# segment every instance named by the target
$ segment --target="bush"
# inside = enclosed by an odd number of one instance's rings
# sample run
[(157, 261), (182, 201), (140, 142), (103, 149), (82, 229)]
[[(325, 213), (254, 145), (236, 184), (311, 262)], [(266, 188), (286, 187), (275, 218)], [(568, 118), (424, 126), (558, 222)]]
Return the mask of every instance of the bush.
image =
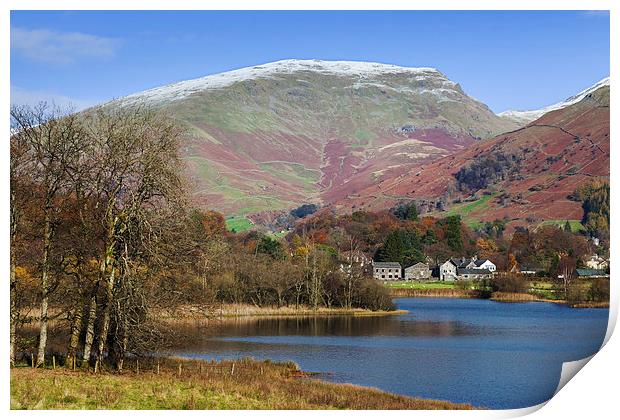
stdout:
[(463, 290), (471, 290), (472, 288), (472, 282), (467, 280), (456, 280), (454, 284), (456, 289)]
[(526, 293), (529, 288), (529, 281), (523, 276), (515, 274), (503, 274), (505, 275), (498, 276), (491, 280), (490, 285), (492, 291), (495, 292), (520, 293)]
[(587, 297), (589, 301), (604, 302), (608, 302), (610, 298), (610, 283), (609, 279), (605, 278), (597, 278), (592, 280), (589, 289), (587, 293)]

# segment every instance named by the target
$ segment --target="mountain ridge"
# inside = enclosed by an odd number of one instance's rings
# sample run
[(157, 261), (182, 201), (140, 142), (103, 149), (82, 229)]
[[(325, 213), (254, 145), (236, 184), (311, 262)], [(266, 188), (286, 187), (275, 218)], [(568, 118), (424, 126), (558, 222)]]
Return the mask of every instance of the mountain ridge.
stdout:
[(552, 105), (550, 105), (540, 109), (523, 111), (517, 110), (509, 110), (496, 114), (499, 116), (524, 125), (529, 123), (541, 117), (547, 113), (555, 110), (564, 108), (580, 101), (587, 95), (595, 91), (601, 87), (610, 85), (610, 77), (606, 77), (596, 83), (576, 94), (562, 101)]
[(497, 116), (484, 104), (468, 96), (459, 85), (434, 68), (427, 67), (415, 68), (368, 62), (307, 60), (284, 60), (163, 86), (111, 101), (105, 106), (124, 106), (145, 105), (163, 110), (184, 125), (188, 134), (183, 140), (181, 153), (187, 163), (194, 201), (200, 206), (239, 215), (271, 210), (293, 208), (305, 202), (327, 204), (349, 192), (369, 186), (381, 179), (399, 174), (411, 165), (444, 156), (480, 139), (487, 138), (518, 126)]

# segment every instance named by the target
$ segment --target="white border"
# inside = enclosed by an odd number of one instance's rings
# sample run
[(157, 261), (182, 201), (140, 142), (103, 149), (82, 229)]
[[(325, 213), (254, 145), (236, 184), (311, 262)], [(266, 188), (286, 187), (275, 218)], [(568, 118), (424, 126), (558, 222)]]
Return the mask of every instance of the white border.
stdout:
[[(144, 2), (125, 0), (91, 1), (87, 3), (82, 0), (57, 0), (52, 3), (40, 0), (4, 0), (0, 8), (1, 53), (0, 72), (2, 105), (5, 117), (0, 119), (0, 130), (7, 140), (9, 135), (8, 114), (10, 103), (9, 49), (10, 43), (9, 28), (10, 10), (72, 10), (127, 10), (131, 9), (186, 10), (211, 9), (215, 10), (248, 9), (329, 10), (353, 9), (376, 10), (390, 9), (443, 10), (611, 10), (611, 78), (616, 80), (618, 69), (614, 57), (618, 57), (617, 45), (620, 38), (618, 27), (619, 2), (600, 0), (585, 1), (569, 0), (562, 1), (544, 0), (503, 1), (481, 0), (460, 1), (456, 0), (415, 1), (389, 0), (374, 3), (363, 0), (328, 0), (300, 1), (292, 4), (290, 0), (237, 1), (233, 4), (224, 1), (204, 2), (185, 0), (166, 1), (158, 0)], [(309, 419), (317, 414), (325, 418), (349, 418), (385, 416), (395, 419), (405, 419), (413, 415), (419, 418), (494, 418), (515, 417), (536, 411), (534, 418), (571, 418), (575, 416), (594, 418), (609, 418), (616, 410), (618, 377), (620, 373), (618, 357), (620, 346), (617, 338), (610, 338), (617, 319), (620, 292), (612, 281), (612, 304), (610, 312), (610, 322), (605, 346), (580, 373), (578, 379), (571, 381), (547, 404), (520, 410), (461, 412), (411, 412), (407, 411), (365, 412), (346, 411), (342, 412), (324, 411), (317, 413), (305, 412), (267, 411), (247, 413), (227, 411), (195, 412), (183, 412), (183, 416), (196, 418), (208, 416), (214, 419), (240, 418), (249, 415), (258, 420), (292, 416), (302, 419)], [(8, 278), (9, 235), (8, 230), (8, 203), (9, 163), (8, 142), (4, 142), (4, 153), (0, 153), (0, 161), (3, 172), (0, 184), (2, 195), (0, 202), (0, 239), (2, 254), (0, 266), (4, 278)], [(43, 412), (10, 412), (9, 416), (20, 417), (71, 418), (86, 415), (81, 412), (47, 411)], [(0, 324), (3, 343), (8, 342), (8, 281), (4, 281), (5, 291), (0, 294), (3, 312), (3, 320)], [(2, 377), (3, 409), (8, 410), (10, 406), (8, 363), (3, 363)], [(611, 105), (611, 139), (617, 139), (618, 109)], [(88, 417), (103, 418), (113, 415), (125, 416), (130, 412), (90, 412)], [(616, 264), (620, 264), (616, 247), (612, 246), (612, 280)], [(617, 221), (618, 196), (612, 195), (612, 219)], [(155, 413), (143, 411), (134, 412), (129, 415), (149, 419)], [(8, 360), (8, 346), (4, 345), (0, 347), (0, 360)], [(611, 177), (612, 191), (615, 191), (617, 172), (612, 164)], [(155, 415), (169, 417), (176, 416), (177, 412), (161, 411)], [(619, 238), (616, 234), (620, 228), (612, 222), (612, 237)], [(616, 141), (611, 141), (611, 156), (616, 156)], [(566, 29), (579, 31), (579, 27)]]

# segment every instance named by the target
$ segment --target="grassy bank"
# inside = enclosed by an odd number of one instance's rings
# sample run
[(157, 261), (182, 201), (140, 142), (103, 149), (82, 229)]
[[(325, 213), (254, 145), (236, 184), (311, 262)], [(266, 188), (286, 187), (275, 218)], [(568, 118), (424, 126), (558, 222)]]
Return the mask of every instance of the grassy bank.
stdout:
[(200, 306), (195, 305), (178, 307), (173, 311), (157, 314), (158, 319), (193, 319), (216, 318), (249, 317), (271, 317), (318, 316), (381, 316), (402, 314), (408, 312), (404, 310), (385, 311), (381, 310), (377, 311), (372, 311), (367, 309), (355, 308), (334, 308), (320, 307), (316, 309), (307, 306), (301, 305), (297, 307), (293, 306), (284, 306), (280, 307), (272, 306), (259, 306), (244, 304), (216, 304), (212, 305)]
[(474, 290), (470, 290), (450, 288), (437, 288), (429, 289), (407, 288), (391, 288), (389, 291), (391, 297), (430, 297), (453, 298), (479, 298), (479, 293)]
[(292, 363), (274, 363), (249, 360), (213, 362), (167, 359), (158, 364), (141, 362), (136, 372), (136, 361), (131, 361), (123, 373), (95, 373), (62, 369), (11, 368), (11, 409), (17, 409), (472, 409), (470, 405), (404, 397), (369, 388), (345, 384), (334, 384), (312, 379), (302, 372)]
[(609, 301), (592, 301), (570, 302), (558, 299), (551, 299), (534, 295), (529, 293), (518, 293), (494, 292), (488, 297), (481, 296), (480, 292), (475, 290), (449, 289), (442, 288), (428, 289), (404, 288), (391, 288), (390, 295), (394, 298), (408, 297), (443, 298), (459, 298), (490, 299), (496, 301), (509, 303), (510, 302), (543, 302), (567, 305), (576, 308), (609, 308)]

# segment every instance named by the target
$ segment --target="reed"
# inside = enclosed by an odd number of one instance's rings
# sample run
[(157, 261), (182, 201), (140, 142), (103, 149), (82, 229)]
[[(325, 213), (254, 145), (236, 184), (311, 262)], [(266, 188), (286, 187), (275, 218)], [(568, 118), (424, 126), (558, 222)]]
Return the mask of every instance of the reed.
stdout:
[(74, 371), (61, 368), (53, 369), (11, 368), (11, 409), (18, 409), (472, 409), (470, 405), (406, 397), (388, 393), (376, 389), (345, 384), (334, 384), (312, 379), (312, 375), (299, 370), (299, 366), (293, 363), (260, 362), (250, 359), (233, 360), (217, 362), (180, 359), (162, 359), (158, 360), (140, 360), (140, 370), (126, 370), (122, 373)]

